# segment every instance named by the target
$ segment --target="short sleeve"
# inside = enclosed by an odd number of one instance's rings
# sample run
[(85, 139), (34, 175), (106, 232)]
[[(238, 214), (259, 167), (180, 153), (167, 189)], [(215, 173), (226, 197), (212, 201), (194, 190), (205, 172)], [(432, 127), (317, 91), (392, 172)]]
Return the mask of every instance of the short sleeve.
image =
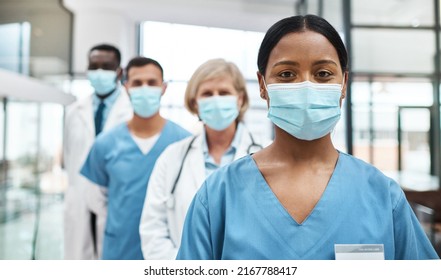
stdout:
[(109, 179), (108, 174), (106, 170), (106, 159), (105, 161), (106, 146), (104, 141), (95, 141), (90, 151), (84, 164), (81, 169), (80, 173), (94, 183), (104, 187), (108, 187)]
[(394, 223), (395, 255), (395, 259), (400, 260), (410, 260), (439, 259), (437, 254), (412, 210), (403, 193), (401, 192), (399, 199), (393, 211)]
[(204, 184), (193, 199), (187, 213), (181, 240), (181, 244), (176, 260), (212, 260), (214, 257), (212, 247), (209, 214), (207, 207), (202, 201), (206, 201), (203, 197), (206, 192), (206, 182)]

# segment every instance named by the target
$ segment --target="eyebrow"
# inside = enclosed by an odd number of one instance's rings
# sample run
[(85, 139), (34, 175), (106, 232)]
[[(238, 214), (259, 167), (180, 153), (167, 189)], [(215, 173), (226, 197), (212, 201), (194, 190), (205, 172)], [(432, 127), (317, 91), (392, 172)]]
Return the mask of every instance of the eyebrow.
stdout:
[[(299, 66), (300, 65), (298, 62), (286, 60), (287, 61), (280, 61), (274, 64), (273, 67), (275, 67), (281, 65)], [(324, 59), (322, 60), (316, 61), (312, 64), (314, 65), (329, 64), (334, 64), (335, 66), (339, 66), (338, 65), (335, 61), (328, 59)]]
[(339, 66), (338, 65), (335, 61), (328, 59), (323, 59), (325, 60), (320, 60), (313, 63), (313, 65), (328, 64), (334, 64), (335, 66)]
[(274, 64), (273, 67), (275, 67), (281, 65), (286, 65), (297, 66), (301, 65), (299, 63), (294, 61), (290, 61), (286, 60), (287, 61), (280, 61)]

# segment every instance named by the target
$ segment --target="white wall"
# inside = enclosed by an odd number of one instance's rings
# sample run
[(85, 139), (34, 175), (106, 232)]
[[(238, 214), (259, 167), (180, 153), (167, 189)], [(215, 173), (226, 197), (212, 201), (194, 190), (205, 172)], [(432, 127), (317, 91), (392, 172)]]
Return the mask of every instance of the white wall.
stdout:
[(199, 25), (255, 31), (265, 31), (278, 20), (294, 13), (293, 1), (281, 0), (266, 1), (256, 0), (166, 0), (159, 1), (153, 0), (64, 0), (64, 5), (74, 13), (73, 71), (79, 73), (84, 72), (87, 66), (87, 54), (90, 47), (98, 43), (105, 42), (117, 45), (122, 53), (123, 66), (131, 57), (137, 54), (137, 23), (147, 20)]
[(75, 14), (74, 21), (73, 58), (73, 71), (83, 73), (87, 68), (87, 54), (91, 47), (100, 43), (109, 43), (118, 47), (122, 53), (123, 65), (136, 53), (136, 26), (135, 22), (121, 14), (113, 11), (83, 10)]

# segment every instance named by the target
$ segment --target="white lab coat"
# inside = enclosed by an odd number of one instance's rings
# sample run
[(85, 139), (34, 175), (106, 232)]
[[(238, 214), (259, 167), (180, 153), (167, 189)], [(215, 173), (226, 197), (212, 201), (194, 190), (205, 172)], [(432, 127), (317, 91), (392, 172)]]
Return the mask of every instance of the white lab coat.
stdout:
[[(192, 145), (184, 162), (182, 160), (187, 149), (193, 137), (189, 137), (169, 146), (157, 160), (148, 184), (147, 192), (140, 224), (140, 233), (143, 255), (145, 259), (175, 259), (179, 248), (183, 225), (188, 208), (195, 194), (206, 178), (203, 150), (203, 140), (204, 134), (197, 136)], [(247, 154), (247, 151), (252, 142), (249, 131), (243, 127), (238, 149), (233, 159), (237, 159)], [(183, 166), (179, 180), (176, 185), (173, 198), (172, 199), (171, 191), (182, 163)], [(170, 205), (174, 199), (174, 206), (170, 208)], [(256, 142), (258, 145), (262, 142)]]
[[(93, 106), (93, 96), (91, 95), (81, 100), (80, 100), (66, 108), (64, 134), (64, 151), (63, 153), (64, 165), (68, 175), (68, 186), (65, 196), (64, 221), (64, 251), (65, 259), (95, 259), (101, 256), (102, 242), (107, 211), (106, 206), (106, 198), (101, 188), (93, 184), (79, 173), (82, 166), (95, 139), (95, 130)], [(121, 87), (120, 93), (115, 102), (110, 110), (103, 128), (103, 131), (108, 129), (131, 118), (133, 114), (133, 110), (131, 106), (130, 100), (125, 90)], [(98, 256), (94, 255), (94, 250), (91, 229), (90, 212), (94, 212), (97, 216), (97, 242)]]

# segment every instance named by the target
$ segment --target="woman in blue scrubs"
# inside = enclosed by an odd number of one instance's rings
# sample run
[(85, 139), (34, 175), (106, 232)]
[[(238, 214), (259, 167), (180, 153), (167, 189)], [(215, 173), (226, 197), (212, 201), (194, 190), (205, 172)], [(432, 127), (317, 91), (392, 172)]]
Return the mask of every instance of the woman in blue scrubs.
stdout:
[(207, 179), (193, 200), (187, 215), (177, 259), (337, 259), (336, 250), (349, 243), (361, 250), (368, 244), (375, 244), (385, 259), (434, 259), (438, 257), (412, 211), (399, 185), (371, 165), (335, 149), (330, 134), (340, 117), (342, 100), (345, 96), (348, 78), (347, 53), (339, 34), (327, 21), (316, 15), (287, 17), (273, 25), (266, 34), (260, 48), (258, 58), (258, 76), (261, 97), (268, 103), (268, 116), (275, 126), (275, 138), (272, 144), (251, 156), (247, 156), (219, 170)]

